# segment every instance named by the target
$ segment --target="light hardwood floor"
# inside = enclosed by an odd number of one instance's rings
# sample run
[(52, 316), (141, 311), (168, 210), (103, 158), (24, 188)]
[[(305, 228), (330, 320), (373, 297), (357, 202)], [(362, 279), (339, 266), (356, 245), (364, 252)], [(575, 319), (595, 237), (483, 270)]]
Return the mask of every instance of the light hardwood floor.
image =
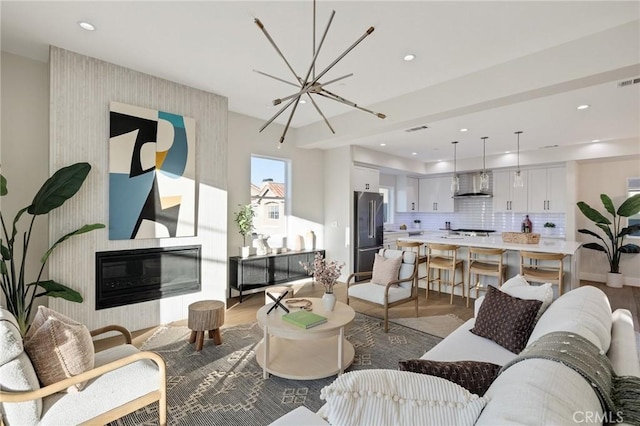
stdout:
[[(425, 288), (419, 290), (419, 316), (428, 316), (454, 314), (465, 321), (473, 316), (473, 299), (471, 300), (470, 307), (466, 309), (466, 299), (455, 295), (453, 304), (449, 305), (449, 293), (440, 294), (436, 291), (431, 290), (427, 301)], [(613, 310), (620, 308), (629, 309), (633, 315), (635, 330), (640, 333), (639, 317), (640, 313), (640, 287), (627, 287), (620, 289), (610, 288), (601, 283), (583, 281), (580, 285), (593, 285), (603, 290), (609, 298)], [(257, 310), (264, 305), (264, 293), (260, 292), (243, 297), (243, 302), (239, 303), (238, 298), (229, 299), (223, 328), (255, 321)], [(292, 285), (295, 297), (321, 297), (324, 290), (322, 286), (312, 284), (311, 280), (303, 280)], [(351, 305), (356, 311), (376, 317), (383, 318), (383, 309), (367, 304), (352, 300)], [(414, 316), (413, 303), (403, 305), (390, 309), (389, 314), (390, 318), (408, 318)], [(139, 347), (158, 327), (154, 327), (133, 332), (134, 344)], [(335, 290), (338, 300), (344, 302), (346, 301), (346, 286), (343, 282), (335, 286)], [(96, 342), (96, 349), (112, 346), (115, 342), (111, 338)], [(172, 323), (176, 325), (186, 325), (186, 319)]]

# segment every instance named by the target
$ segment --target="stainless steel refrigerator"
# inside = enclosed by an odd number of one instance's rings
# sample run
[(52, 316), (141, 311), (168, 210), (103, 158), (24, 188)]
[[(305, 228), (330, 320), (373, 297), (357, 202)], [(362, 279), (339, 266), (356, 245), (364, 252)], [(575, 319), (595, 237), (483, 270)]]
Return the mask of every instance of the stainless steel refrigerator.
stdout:
[(372, 271), (374, 259), (374, 255), (383, 247), (383, 197), (380, 193), (366, 192), (356, 192), (354, 194), (354, 272), (365, 272)]

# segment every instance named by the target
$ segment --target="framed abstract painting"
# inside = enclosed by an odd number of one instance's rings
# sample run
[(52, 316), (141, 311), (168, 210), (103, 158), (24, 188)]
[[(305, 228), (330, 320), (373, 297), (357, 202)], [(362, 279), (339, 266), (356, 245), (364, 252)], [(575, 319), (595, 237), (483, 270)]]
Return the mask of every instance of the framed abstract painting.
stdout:
[(184, 116), (115, 102), (110, 102), (109, 176), (109, 240), (180, 237), (195, 236), (196, 226), (195, 119)]

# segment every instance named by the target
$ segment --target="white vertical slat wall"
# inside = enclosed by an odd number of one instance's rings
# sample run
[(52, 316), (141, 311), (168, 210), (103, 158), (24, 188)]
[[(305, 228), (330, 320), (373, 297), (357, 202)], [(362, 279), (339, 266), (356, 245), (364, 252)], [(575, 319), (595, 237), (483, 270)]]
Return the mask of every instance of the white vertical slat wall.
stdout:
[[(69, 239), (56, 250), (49, 261), (49, 277), (81, 292), (85, 302), (78, 304), (50, 297), (50, 307), (85, 324), (91, 329), (110, 324), (120, 324), (135, 330), (186, 318), (188, 304), (201, 299), (226, 300), (227, 254), (227, 104), (226, 98), (55, 47), (50, 48), (50, 173), (66, 165), (86, 161), (92, 165), (91, 173), (79, 193), (50, 215), (49, 238), (51, 242), (84, 224), (100, 222), (108, 226), (108, 172), (109, 102), (113, 101), (180, 114), (196, 119), (196, 167), (198, 191), (197, 212), (197, 237), (109, 241), (107, 228)], [(100, 251), (188, 245), (202, 244), (202, 291), (198, 293), (96, 311), (95, 306), (95, 252)]]

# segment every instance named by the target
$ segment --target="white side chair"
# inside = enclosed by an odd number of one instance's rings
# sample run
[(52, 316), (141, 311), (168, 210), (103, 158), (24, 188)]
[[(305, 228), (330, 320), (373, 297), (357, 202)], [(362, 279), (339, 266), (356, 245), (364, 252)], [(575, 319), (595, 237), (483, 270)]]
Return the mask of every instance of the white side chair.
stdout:
[(369, 304), (384, 307), (384, 331), (388, 333), (388, 312), (389, 308), (412, 301), (415, 303), (415, 316), (418, 317), (418, 290), (417, 283), (418, 259), (416, 253), (408, 251), (385, 249), (381, 249), (378, 254), (386, 258), (395, 258), (402, 257), (402, 262), (399, 271), (397, 279), (390, 282), (386, 286), (369, 282), (351, 282), (357, 277), (365, 278), (367, 277), (371, 278), (373, 272), (360, 272), (351, 274), (347, 280), (347, 305), (352, 298)]

